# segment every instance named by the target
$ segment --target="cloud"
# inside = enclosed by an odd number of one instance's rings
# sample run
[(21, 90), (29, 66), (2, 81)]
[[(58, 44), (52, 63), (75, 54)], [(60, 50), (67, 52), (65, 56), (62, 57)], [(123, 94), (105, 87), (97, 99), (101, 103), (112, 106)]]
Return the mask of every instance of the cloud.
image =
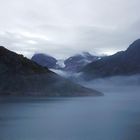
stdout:
[(17, 52), (22, 53), (28, 57), (31, 57), (33, 53), (38, 52), (44, 52), (59, 58), (67, 57), (71, 55), (80, 51), (89, 51), (92, 53), (102, 54), (104, 53), (111, 54), (117, 51), (126, 49), (131, 42), (140, 37), (139, 27), (140, 19), (140, 15), (138, 17), (140, 1), (138, 0), (97, 0), (35, 0), (0, 0), (1, 4), (0, 7), (0, 43), (8, 48)]

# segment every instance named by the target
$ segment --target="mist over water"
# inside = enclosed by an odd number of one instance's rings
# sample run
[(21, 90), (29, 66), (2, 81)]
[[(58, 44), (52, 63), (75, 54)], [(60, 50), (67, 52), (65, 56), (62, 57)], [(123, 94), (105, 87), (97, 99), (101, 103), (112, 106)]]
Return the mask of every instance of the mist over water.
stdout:
[(41, 99), (33, 98), (0, 98), (0, 139), (3, 140), (136, 140), (140, 139), (140, 95), (139, 76), (132, 77), (116, 77), (104, 79), (100, 79), (88, 82), (82, 82), (83, 85), (92, 88), (102, 91), (104, 94), (104, 96), (97, 97), (93, 97), (59, 98), (39, 98)]
[(103, 92), (107, 92), (107, 93), (109, 92), (114, 93), (118, 90), (120, 90), (121, 94), (123, 90), (125, 90), (127, 91), (128, 88), (128, 92), (131, 92), (132, 89), (133, 92), (137, 92), (137, 89), (140, 93), (139, 89), (140, 85), (140, 75), (136, 75), (132, 76), (116, 76), (107, 78), (103, 78), (97, 79), (90, 81), (84, 81), (84, 80), (79, 82), (79, 84), (81, 84), (90, 88), (97, 89)]

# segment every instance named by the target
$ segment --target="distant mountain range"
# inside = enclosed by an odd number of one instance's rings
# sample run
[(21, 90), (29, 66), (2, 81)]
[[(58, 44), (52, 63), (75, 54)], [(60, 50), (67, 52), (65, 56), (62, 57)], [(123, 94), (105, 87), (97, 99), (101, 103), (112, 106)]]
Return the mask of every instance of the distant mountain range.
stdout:
[(46, 55), (42, 54), (37, 54), (32, 57), (32, 60), (43, 66), (47, 66), (49, 68), (53, 69), (57, 69), (67, 72), (65, 73), (70, 73), (72, 74), (70, 77), (72, 76), (74, 79), (73, 75), (75, 73), (82, 72), (82, 76), (83, 78), (88, 80), (96, 78), (102, 78), (112, 76), (126, 75), (130, 75), (139, 74), (140, 72), (140, 39), (139, 39), (135, 41), (128, 47), (128, 49), (127, 50), (118, 52), (116, 54), (109, 56), (105, 56), (99, 57), (101, 56), (95, 56), (87, 52), (80, 53), (70, 57), (67, 59), (63, 61), (61, 60), (62, 61), (57, 60), (51, 56)]
[(98, 95), (102, 95), (100, 92), (90, 89), (81, 86), (63, 78), (51, 71), (46, 67), (44, 67), (38, 64), (37, 63), (26, 58), (22, 55), (17, 54), (1, 46), (0, 47), (0, 95), (14, 95), (35, 96), (77, 96)]
[(126, 51), (121, 51), (113, 55), (102, 58), (99, 60), (93, 62), (85, 66), (81, 71), (82, 73), (83, 71), (83, 76), (85, 79), (89, 79), (100, 78), (112, 76), (125, 75), (129, 75), (140, 74), (140, 39), (138, 39), (131, 44)]
[(80, 70), (86, 65), (90, 63), (99, 59), (100, 58), (99, 56), (95, 56), (87, 52), (84, 52), (80, 54), (77, 54), (68, 58), (67, 59), (62, 61), (63, 60), (58, 60), (51, 56), (44, 54), (38, 54), (32, 55), (34, 56), (30, 59), (37, 63), (43, 66), (46, 66), (51, 69), (60, 69), (64, 71), (73, 72), (78, 72)]

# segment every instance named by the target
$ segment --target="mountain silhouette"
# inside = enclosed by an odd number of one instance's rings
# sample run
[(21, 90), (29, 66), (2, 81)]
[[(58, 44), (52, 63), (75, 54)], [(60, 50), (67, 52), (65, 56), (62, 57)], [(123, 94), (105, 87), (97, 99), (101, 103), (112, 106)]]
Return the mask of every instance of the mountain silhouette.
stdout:
[(81, 69), (86, 65), (89, 63), (90, 63), (97, 60), (99, 57), (97, 56), (95, 56), (87, 52), (83, 52), (83, 53), (75, 55), (70, 57), (64, 61), (65, 66), (64, 69), (65, 71), (76, 72), (77, 72)]
[(116, 54), (102, 58), (101, 59), (91, 63), (87, 65), (81, 70), (83, 73), (83, 77), (87, 79), (101, 78), (106, 77), (112, 76), (125, 75), (129, 75), (140, 74), (140, 39), (139, 39), (135, 41), (128, 47), (128, 49), (127, 50), (118, 52)]
[(49, 68), (55, 68), (56, 66), (57, 60), (53, 57), (49, 55), (40, 53), (37, 53), (36, 55), (35, 53), (31, 59), (32, 60), (39, 64), (43, 66), (45, 66)]
[(26, 58), (22, 55), (17, 54), (1, 46), (0, 47), (0, 95), (4, 95), (33, 96), (75, 96), (102, 95), (101, 93), (95, 90), (89, 89), (74, 83), (61, 77), (48, 69), (47, 67), (44, 67), (38, 64), (37, 63)]

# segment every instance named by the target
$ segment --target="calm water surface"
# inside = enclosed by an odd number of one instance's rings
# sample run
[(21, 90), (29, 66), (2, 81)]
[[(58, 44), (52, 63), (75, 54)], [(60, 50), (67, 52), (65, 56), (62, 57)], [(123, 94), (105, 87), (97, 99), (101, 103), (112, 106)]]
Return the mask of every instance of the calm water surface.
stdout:
[(140, 87), (128, 87), (126, 88), (118, 88), (110, 90), (104, 90), (105, 96), (99, 97), (93, 97), (71, 98), (53, 98), (47, 99), (39, 98), (41, 99), (27, 98), (7, 98), (0, 98), (0, 140), (140, 140)]

